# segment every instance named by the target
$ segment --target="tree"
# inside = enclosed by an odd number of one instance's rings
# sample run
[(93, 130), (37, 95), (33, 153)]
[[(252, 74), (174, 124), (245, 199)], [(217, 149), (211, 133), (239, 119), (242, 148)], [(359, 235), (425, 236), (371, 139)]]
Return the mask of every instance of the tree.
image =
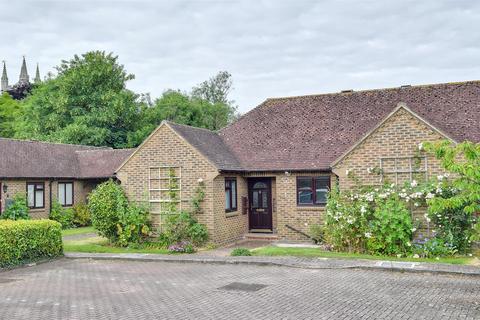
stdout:
[(21, 107), (19, 102), (15, 100), (7, 93), (3, 93), (3, 95), (0, 95), (0, 137), (9, 138), (13, 137), (15, 133), (15, 121), (20, 117), (21, 111)]
[(192, 98), (208, 101), (213, 105), (220, 106), (222, 105), (228, 107), (224, 110), (228, 110), (228, 121), (231, 121), (235, 118), (237, 109), (233, 100), (229, 100), (229, 95), (233, 89), (233, 82), (232, 77), (230, 73), (226, 71), (221, 71), (216, 75), (194, 87), (191, 94)]
[(126, 89), (126, 83), (135, 77), (126, 72), (123, 65), (118, 64), (118, 57), (98, 51), (92, 51), (81, 56), (75, 55), (70, 61), (63, 61), (57, 68), (58, 76), (47, 80), (34, 88), (31, 95), (25, 99), (25, 111), (16, 136), (20, 138), (32, 138), (41, 140), (101, 146), (124, 147), (128, 146), (128, 134), (136, 130), (141, 116), (142, 109), (138, 101), (138, 96), (131, 91)]
[[(468, 214), (475, 214), (480, 212), (480, 144), (476, 144), (471, 142), (465, 142), (454, 145), (447, 141), (435, 143), (425, 143), (425, 151), (435, 154), (436, 158), (440, 160), (443, 167), (449, 172), (453, 173), (451, 181), (448, 182), (448, 187), (455, 192), (448, 197), (436, 197), (428, 201), (431, 212), (458, 211), (462, 211)], [(478, 230), (478, 234), (480, 237), (480, 223), (477, 223), (476, 229)]]

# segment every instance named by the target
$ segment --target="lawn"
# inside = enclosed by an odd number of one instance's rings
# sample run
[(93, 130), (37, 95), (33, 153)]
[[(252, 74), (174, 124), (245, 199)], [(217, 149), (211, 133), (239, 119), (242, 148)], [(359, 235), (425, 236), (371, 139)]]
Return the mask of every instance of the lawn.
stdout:
[(62, 230), (62, 236), (67, 236), (83, 234), (94, 233), (97, 231), (91, 226), (87, 226), (89, 227), (84, 227), (74, 228)]
[(365, 254), (334, 252), (324, 251), (317, 248), (300, 248), (296, 247), (294, 248), (284, 247), (268, 246), (252, 250), (252, 254), (258, 256), (285, 256), (308, 257), (342, 258), (343, 259), (360, 259), (396, 261), (428, 262), (453, 264), (470, 265), (478, 263), (478, 258), (462, 256), (454, 257), (448, 257), (436, 259), (412, 258), (399, 258), (387, 256), (377, 256)]
[[(164, 248), (160, 248), (156, 243), (145, 243), (135, 248), (130, 248), (116, 247), (111, 245), (108, 240), (100, 236), (86, 237), (86, 238), (67, 240), (64, 239), (63, 243), (65, 252), (76, 252), (99, 253), (145, 253), (168, 254), (168, 250)], [(68, 229), (62, 231), (62, 236), (67, 236), (96, 233), (92, 226), (80, 228)]]

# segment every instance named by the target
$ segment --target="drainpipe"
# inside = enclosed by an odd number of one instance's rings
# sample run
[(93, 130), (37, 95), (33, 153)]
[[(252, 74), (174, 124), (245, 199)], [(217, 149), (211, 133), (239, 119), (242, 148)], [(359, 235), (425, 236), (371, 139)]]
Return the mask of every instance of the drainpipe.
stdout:
[(50, 180), (49, 183), (49, 215), (51, 214), (52, 208), (52, 180)]

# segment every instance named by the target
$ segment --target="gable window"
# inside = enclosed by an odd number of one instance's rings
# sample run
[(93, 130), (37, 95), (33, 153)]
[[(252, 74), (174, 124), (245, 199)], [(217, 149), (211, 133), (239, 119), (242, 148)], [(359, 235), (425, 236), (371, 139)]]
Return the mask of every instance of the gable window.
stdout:
[(326, 204), (328, 191), (330, 190), (330, 176), (322, 176), (314, 177), (308, 176), (310, 177), (297, 177), (297, 204), (302, 205), (323, 206)]
[(73, 204), (73, 196), (74, 198), (73, 191), (73, 182), (59, 182), (58, 185), (58, 202), (63, 206), (72, 206)]
[(28, 183), (27, 184), (27, 203), (28, 207), (32, 209), (39, 208), (44, 208), (44, 183), (34, 182), (30, 182)]
[(225, 211), (228, 212), (236, 211), (237, 209), (237, 182), (236, 178), (225, 178)]

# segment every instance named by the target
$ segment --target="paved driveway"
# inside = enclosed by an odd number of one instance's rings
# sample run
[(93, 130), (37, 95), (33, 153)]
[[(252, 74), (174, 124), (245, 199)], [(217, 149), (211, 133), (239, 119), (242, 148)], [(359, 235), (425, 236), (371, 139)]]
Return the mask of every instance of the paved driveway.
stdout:
[(242, 265), (217, 265), (185, 263), (73, 260), (62, 259), (54, 262), (0, 273), (0, 319), (19, 319), (360, 319), (480, 319), (480, 277), (475, 277), (420, 274), (340, 269), (332, 270), (312, 270), (283, 267), (266, 267)]

